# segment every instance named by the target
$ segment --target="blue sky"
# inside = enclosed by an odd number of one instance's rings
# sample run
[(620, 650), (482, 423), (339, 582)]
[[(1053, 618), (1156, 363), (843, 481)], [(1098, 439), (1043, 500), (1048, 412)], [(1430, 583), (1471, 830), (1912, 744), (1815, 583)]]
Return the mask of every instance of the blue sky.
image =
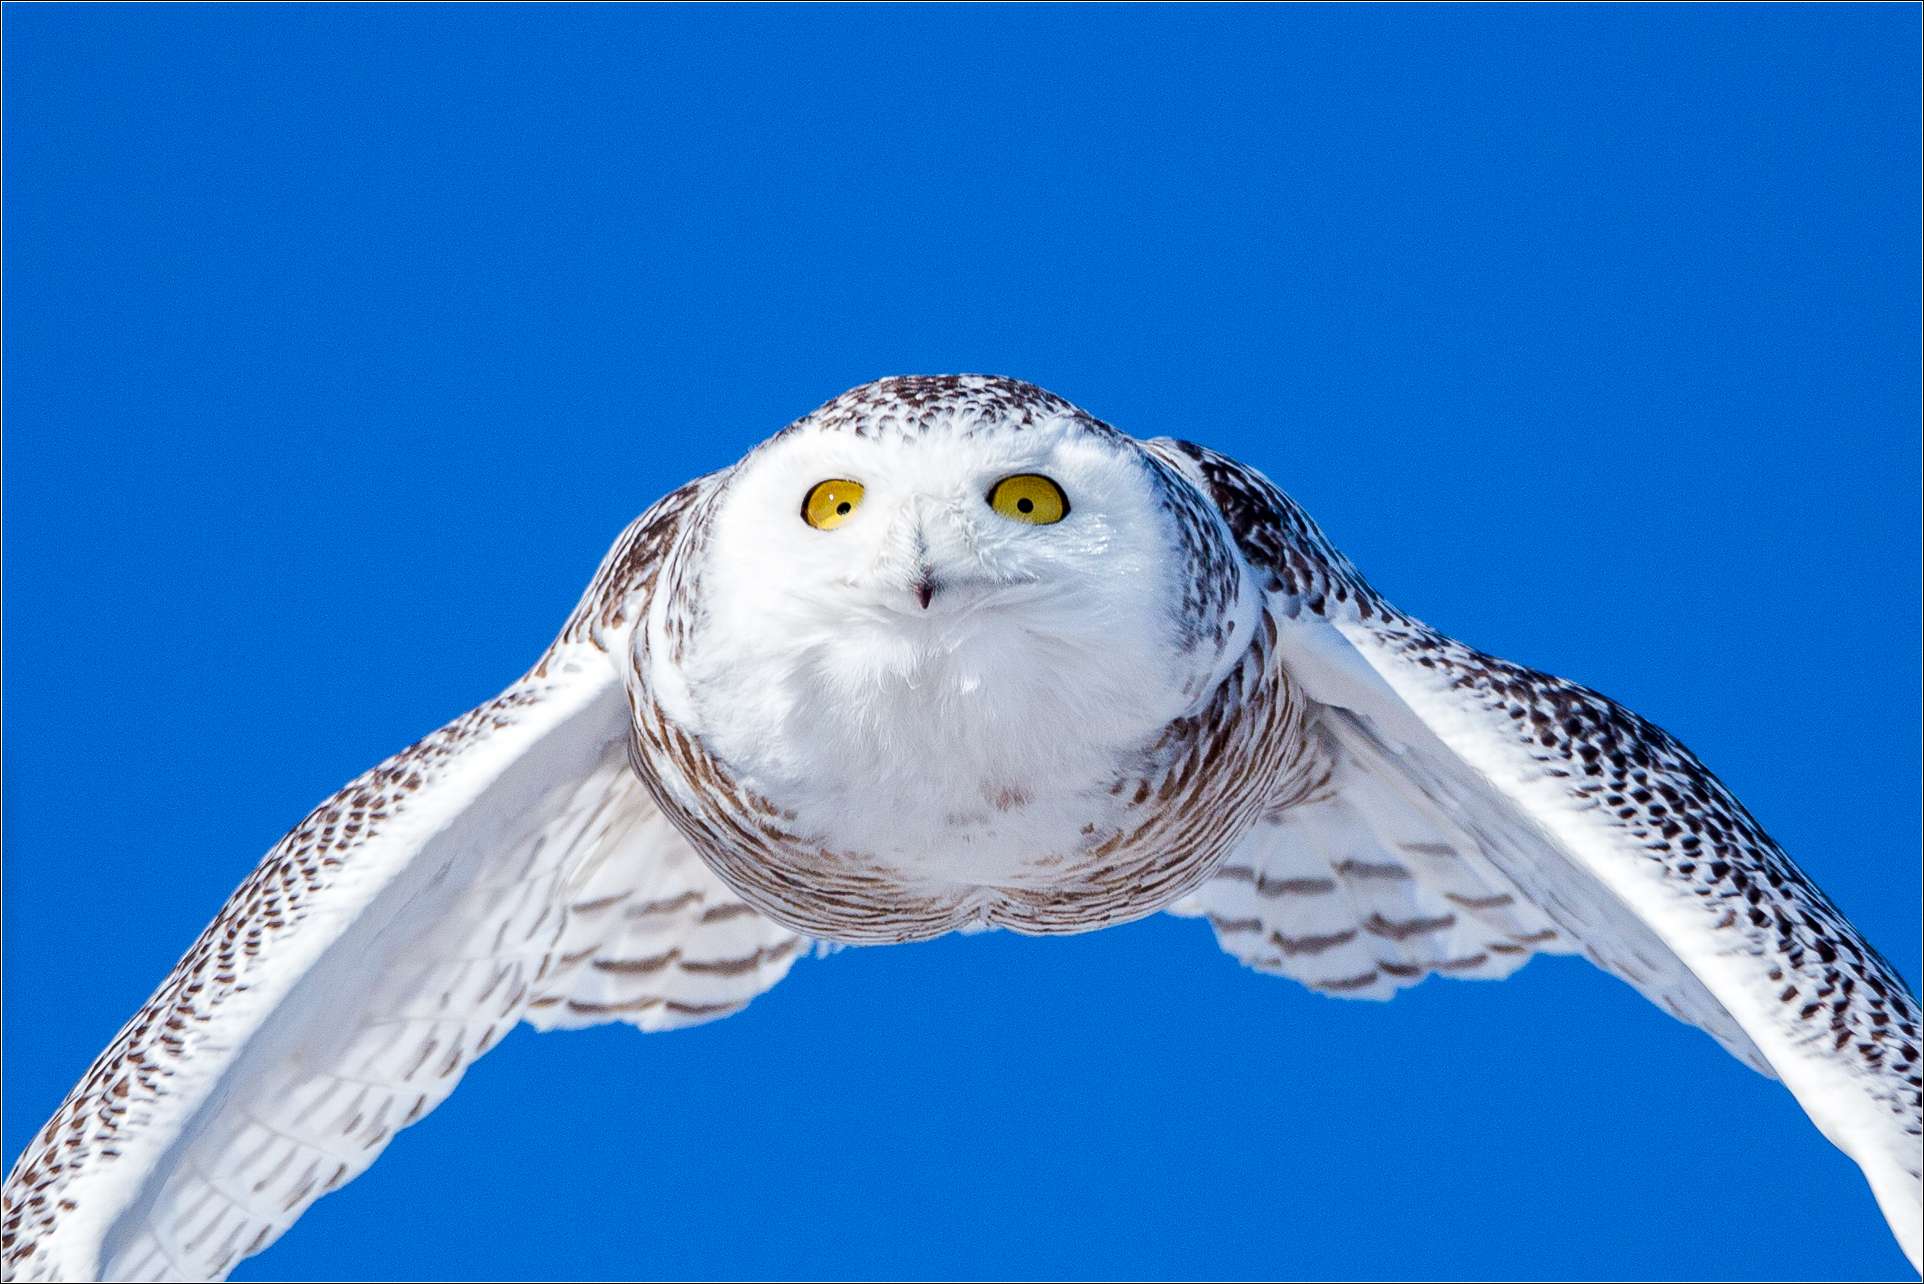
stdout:
[[(548, 641), (615, 532), (651, 500), (849, 385), (890, 372), (988, 370), (1039, 381), (1137, 435), (1185, 435), (1247, 460), (1288, 488), (1392, 600), (1471, 643), (1604, 689), (1689, 742), (1915, 985), (1919, 972), (1918, 10), (1909, 6), (793, 10), (7, 7), (5, 33), (5, 1158), (8, 1162), (275, 837), (345, 779), (513, 680)], [(1196, 922), (1163, 919), (1068, 941), (978, 937), (810, 960), (740, 1017), (688, 1033), (515, 1034), (361, 1180), (323, 1201), (240, 1278), (1027, 1275), (1872, 1278), (1906, 1273), (1861, 1178), (1782, 1091), (1580, 961), (1540, 959), (1500, 986), (1431, 981), (1385, 1006), (1336, 1002), (1236, 968)]]

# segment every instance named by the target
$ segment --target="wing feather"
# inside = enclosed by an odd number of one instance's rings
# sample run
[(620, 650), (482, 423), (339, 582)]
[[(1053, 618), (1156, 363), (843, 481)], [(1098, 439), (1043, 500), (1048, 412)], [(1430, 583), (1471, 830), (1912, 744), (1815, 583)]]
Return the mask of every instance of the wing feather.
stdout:
[(360, 1173), (400, 1127), (439, 1104), (471, 1059), (511, 1024), (558, 925), (549, 894), (576, 787), (617, 742), (621, 709), (605, 656), (568, 656), (350, 783), (277, 844), (21, 1158), (8, 1182), (9, 1274), (16, 1277), (219, 1278), (244, 1254), (264, 1247), (318, 1195)]
[[(1303, 804), (1296, 845), (1278, 843), (1238, 857), (1261, 877), (1265, 861), (1295, 860), (1385, 838), (1383, 817), (1397, 815), (1410, 881), (1456, 897), (1510, 896), (1675, 1016), (1703, 1028), (1756, 1068), (1781, 1078), (1823, 1133), (1860, 1164), (1894, 1233), (1915, 1267), (1924, 1235), (1924, 1198), (1921, 1194), (1919, 1008), (1906, 983), (1695, 756), (1661, 729), (1592, 690), (1473, 650), (1405, 616), (1377, 596), (1300, 509), (1258, 473), (1201, 447), (1158, 441), (1150, 446), (1209, 493), (1251, 564), (1264, 574), (1282, 662), (1317, 704), (1316, 723), (1333, 741), (1335, 794), (1351, 808), (1347, 824), (1315, 799)], [(1408, 859), (1412, 815), (1417, 843), (1452, 853), (1447, 861)], [(1484, 894), (1450, 884), (1460, 873), (1489, 888)], [(1198, 894), (1205, 902), (1230, 890), (1211, 885)], [(1290, 833), (1285, 812), (1275, 837)]]
[(619, 1020), (649, 1031), (689, 1026), (731, 1014), (781, 979), (810, 942), (759, 914), (721, 883), (659, 812), (638, 783), (621, 795), (623, 813), (616, 820), (617, 845), (569, 889), (570, 919), (593, 923), (578, 945), (564, 945), (559, 952), (570, 965), (544, 982), (530, 1003), (525, 1018), (539, 1029), (567, 1029)]
[(1501, 979), (1539, 952), (1567, 952), (1576, 948), (1504, 880), (1482, 872), (1466, 858), (1467, 839), (1447, 836), (1345, 760), (1333, 738), (1326, 748), (1333, 761), (1327, 784), (1315, 796), (1268, 817), (1247, 835), (1214, 878), (1171, 910), (1207, 916), (1223, 949), (1257, 970), (1283, 975), (1333, 997), (1385, 999), (1433, 974), (1458, 979)]
[[(129, 1021), (19, 1158), (5, 1185), (4, 1258), (7, 1278), (216, 1279), (283, 1233), (315, 1199), (360, 1174), (397, 1133), (442, 1102), (468, 1066), (525, 1016), (542, 1028), (623, 1018), (651, 1030), (730, 1013), (783, 975), (803, 944), (733, 900), (656, 811), (626, 762), (628, 708), (615, 661), (679, 521), (704, 482), (671, 494), (623, 533), (567, 627), (534, 669), (506, 691), (351, 782), (313, 812), (268, 853), (145, 1006)], [(676, 961), (642, 987), (633, 966), (640, 948), (669, 951)], [(652, 902), (678, 898), (676, 913), (637, 914)], [(590, 992), (605, 997), (605, 1011), (578, 1000)]]

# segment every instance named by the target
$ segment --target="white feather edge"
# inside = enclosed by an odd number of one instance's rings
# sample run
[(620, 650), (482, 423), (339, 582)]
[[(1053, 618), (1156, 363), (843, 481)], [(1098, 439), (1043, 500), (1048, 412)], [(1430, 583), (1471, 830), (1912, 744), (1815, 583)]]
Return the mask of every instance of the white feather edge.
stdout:
[(348, 863), (319, 906), (277, 942), (272, 966), (226, 1000), (207, 1032), (225, 1055), (197, 1055), (179, 1061), (154, 1114), (121, 1145), (115, 1162), (90, 1165), (62, 1191), (77, 1204), (41, 1240), (50, 1265), (73, 1278), (97, 1278), (125, 1235), (137, 1232), (147, 1207), (163, 1187), (173, 1157), (193, 1141), (210, 1110), (257, 1058), (285, 1048), (333, 1014), (323, 1005), (302, 1005), (302, 990), (319, 991), (378, 966), (380, 934), (463, 859), (479, 864), (489, 855), (486, 845), (462, 845), (465, 835), (484, 833), (564, 782), (587, 775), (624, 723), (626, 712), (608, 656), (584, 642), (552, 652), (545, 677), (525, 677), (508, 691), (539, 692), (539, 700), (513, 708), (514, 721), (460, 745), (457, 761)]
[(1744, 954), (1725, 954), (1702, 928), (1702, 909), (1667, 886), (1651, 861), (1633, 858), (1611, 831), (1570, 803), (1563, 787), (1537, 770), (1512, 737), (1496, 733), (1479, 711), (1452, 697), (1447, 684), (1394, 654), (1366, 623), (1297, 616), (1283, 624), (1281, 649), (1285, 661), (1315, 699), (1362, 714), (1411, 747), (1441, 749), (1517, 810), (1522, 820), (1548, 836), (1574, 869), (1586, 874), (1653, 931), (1748, 1035), (1820, 1131), (1861, 1166), (1881, 1210), (1914, 1269), (1924, 1254), (1924, 1191), (1900, 1158), (1911, 1139), (1889, 1127), (1888, 1113), (1871, 1099), (1861, 1078), (1824, 1048), (1791, 1038), (1782, 1025), (1774, 989), (1757, 961)]

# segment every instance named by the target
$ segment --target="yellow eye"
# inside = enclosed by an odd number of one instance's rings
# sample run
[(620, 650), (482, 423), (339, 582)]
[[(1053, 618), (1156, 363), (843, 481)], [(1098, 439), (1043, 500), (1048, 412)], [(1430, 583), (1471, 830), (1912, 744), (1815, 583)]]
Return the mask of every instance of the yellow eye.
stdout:
[(801, 515), (810, 526), (824, 530), (832, 530), (846, 522), (862, 501), (865, 489), (861, 483), (845, 479), (834, 479), (820, 482), (810, 489), (803, 501)]
[(1017, 474), (998, 481), (988, 493), (988, 503), (998, 514), (1023, 523), (1038, 525), (1053, 524), (1062, 520), (1071, 510), (1066, 495), (1054, 481), (1040, 474)]

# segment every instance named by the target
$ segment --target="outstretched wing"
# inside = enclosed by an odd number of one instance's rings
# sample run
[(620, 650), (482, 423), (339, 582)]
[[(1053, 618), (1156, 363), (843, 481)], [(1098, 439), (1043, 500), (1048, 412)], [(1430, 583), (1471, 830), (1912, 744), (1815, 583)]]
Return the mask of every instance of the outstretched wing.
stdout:
[(803, 943), (742, 905), (712, 877), (659, 815), (626, 764), (627, 705), (613, 657), (700, 482), (664, 499), (625, 532), (564, 632), (531, 672), (503, 693), (356, 779), (314, 811), (267, 855), (139, 1013), (121, 1031), (18, 1160), (4, 1188), (6, 1278), (215, 1279), (280, 1236), (316, 1198), (360, 1174), (395, 1134), (444, 1100), (468, 1065), (523, 1016), (544, 1027), (623, 1018), (650, 1030), (726, 1014), (781, 977)]
[(1578, 950), (1788, 1087), (1817, 1126), (1860, 1165), (1912, 1265), (1921, 1257), (1919, 1005), (1905, 983), (1686, 747), (1646, 720), (1584, 687), (1486, 655), (1446, 638), (1384, 603), (1291, 501), (1255, 471), (1188, 443), (1155, 442), (1153, 448), (1209, 493), (1266, 584), (1281, 660), (1320, 707), (1316, 721), (1330, 760), (1327, 787), (1255, 831), (1185, 909), (1209, 914), (1226, 949), (1331, 992), (1384, 995), (1424, 975), (1503, 976), (1531, 949)]

